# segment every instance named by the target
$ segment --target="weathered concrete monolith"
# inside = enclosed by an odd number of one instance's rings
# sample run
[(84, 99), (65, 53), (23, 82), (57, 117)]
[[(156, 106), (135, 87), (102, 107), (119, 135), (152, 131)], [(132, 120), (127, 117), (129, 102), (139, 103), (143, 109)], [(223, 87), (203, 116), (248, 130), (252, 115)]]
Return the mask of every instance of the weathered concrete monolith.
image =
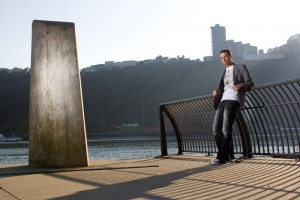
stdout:
[(75, 31), (75, 27), (74, 23), (57, 22), (34, 20), (32, 26), (32, 46), (31, 65), (30, 96), (29, 139), (29, 165), (36, 167), (77, 167), (88, 166), (88, 159), (86, 135), (81, 85), (80, 72), (78, 64)]

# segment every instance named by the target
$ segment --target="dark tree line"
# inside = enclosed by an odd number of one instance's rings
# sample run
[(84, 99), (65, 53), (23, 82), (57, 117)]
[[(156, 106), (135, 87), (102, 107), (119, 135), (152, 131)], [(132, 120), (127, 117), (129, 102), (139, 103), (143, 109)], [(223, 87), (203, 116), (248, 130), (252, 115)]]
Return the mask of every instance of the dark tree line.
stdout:
[[(83, 96), (87, 133), (112, 132), (114, 127), (119, 126), (123, 124), (136, 123), (144, 127), (159, 127), (159, 122), (158, 105), (161, 103), (198, 96), (209, 95), (216, 86), (224, 69), (218, 60), (209, 62), (184, 64), (162, 64), (142, 66), (127, 67), (122, 69), (108, 70), (103, 70), (98, 72), (82, 73), (81, 75)], [(15, 132), (28, 135), (29, 108), (29, 96), (30, 74), (18, 73), (11, 73), (4, 71), (0, 71), (0, 133), (11, 133)], [(284, 59), (253, 61), (244, 62), (249, 67), (256, 85), (300, 77), (299, 57), (287, 57)]]

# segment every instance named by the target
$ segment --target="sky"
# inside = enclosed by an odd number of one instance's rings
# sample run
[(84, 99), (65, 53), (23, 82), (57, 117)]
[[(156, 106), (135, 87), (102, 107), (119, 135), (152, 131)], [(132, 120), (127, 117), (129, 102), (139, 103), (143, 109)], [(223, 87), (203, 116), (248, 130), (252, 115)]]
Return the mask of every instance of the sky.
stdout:
[(171, 58), (184, 55), (186, 58), (202, 60), (204, 56), (212, 56), (211, 39), (211, 27), (217, 24), (226, 27), (226, 39), (248, 43), (266, 51), (286, 43), (290, 36), (300, 33), (299, 12), (300, 0), (211, 0), (207, 1), (195, 0), (71, 0), (0, 0), (0, 68), (6, 68), (10, 69), (15, 67), (22, 68), (30, 67), (31, 59), (31, 50), (32, 24), (33, 20), (40, 20), (70, 22), (75, 23), (77, 50), (79, 67), (83, 68), (98, 64), (103, 64), (107, 61), (113, 61), (117, 62), (131, 60), (141, 61), (154, 58), (160, 55)]

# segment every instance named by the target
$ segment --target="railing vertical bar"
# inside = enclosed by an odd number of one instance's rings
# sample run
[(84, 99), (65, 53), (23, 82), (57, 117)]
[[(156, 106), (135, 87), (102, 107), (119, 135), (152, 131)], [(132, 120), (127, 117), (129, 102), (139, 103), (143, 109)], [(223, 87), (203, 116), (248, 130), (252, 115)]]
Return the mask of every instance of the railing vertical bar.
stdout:
[[(274, 94), (271, 87), (264, 89), (269, 98), (268, 97), (269, 103), (269, 105), (268, 105), (273, 114), (272, 117), (272, 121), (275, 120), (276, 124), (277, 125), (273, 127), (273, 130), (277, 140), (277, 152), (280, 153), (280, 147), (281, 145), (283, 150), (284, 149), (283, 138), (280, 129), (277, 128), (280, 127), (280, 122), (282, 121), (280, 117), (280, 112), (276, 106), (269, 106), (271, 105), (275, 105), (278, 103), (275, 100)], [(278, 137), (279, 137), (280, 138), (280, 142), (279, 142)], [(278, 130), (278, 134), (277, 133)], [(277, 138), (277, 134), (278, 136)]]
[[(297, 125), (296, 120), (292, 120), (295, 118), (298, 118), (298, 125), (300, 121), (299, 118), (298, 114), (293, 112), (295, 111), (294, 105), (297, 100), (291, 88), (292, 83), (287, 85), (280, 86), (285, 88), (284, 93), (284, 97), (285, 95), (288, 100), (288, 101), (285, 105), (286, 109), (290, 112), (286, 112), (288, 125), (289, 125), (289, 129), (288, 133), (290, 136), (292, 140), (292, 141), (288, 143), (291, 143), (293, 147), (293, 154), (295, 154), (298, 146), (298, 150), (299, 148), (299, 144), (296, 143), (297, 137), (298, 136), (297, 129)], [(299, 92), (298, 95), (298, 99), (300, 100), (299, 96)], [(296, 134), (293, 134), (293, 132), (296, 132)], [(300, 102), (299, 100), (298, 102)]]
[(186, 117), (188, 126), (188, 127), (187, 131), (188, 129), (189, 139), (190, 147), (190, 151), (194, 151), (195, 150), (195, 146), (193, 145), (195, 145), (194, 141), (193, 137), (194, 139), (194, 125), (192, 120), (190, 119), (192, 119), (194, 114), (193, 113), (193, 109), (191, 103), (190, 104), (184, 103), (185, 107), (188, 107), (190, 111), (190, 113), (188, 113), (186, 112), (187, 115), (190, 115)]
[[(265, 105), (262, 99), (263, 96), (265, 100), (266, 103), (267, 99), (265, 95), (265, 92), (262, 92), (262, 90), (255, 90), (254, 93), (256, 94), (257, 98), (256, 97), (257, 101), (259, 98), (260, 102), (260, 103), (257, 104), (259, 105), (257, 110), (261, 112), (261, 116), (263, 117), (263, 120), (261, 119), (262, 126), (263, 128), (266, 141), (267, 145), (267, 151), (269, 155), (270, 153), (270, 147), (268, 137), (267, 130), (266, 132), (266, 127), (267, 127), (270, 127), (270, 125), (268, 121), (268, 119), (266, 115), (268, 112), (265, 106), (261, 106), (261, 105)], [(272, 148), (272, 152), (274, 152), (274, 143), (272, 139), (271, 140)], [(267, 126), (265, 127), (264, 125), (262, 124), (266, 123)], [(269, 132), (270, 136), (271, 138), (271, 134)]]
[[(250, 130), (251, 135), (253, 138), (252, 142), (253, 140), (254, 147), (253, 145), (254, 151), (253, 151), (255, 154), (258, 149), (258, 154), (260, 154), (261, 150), (260, 147), (260, 143), (258, 134), (256, 128), (256, 123), (255, 125), (256, 117), (255, 118), (254, 114), (253, 110), (251, 106), (249, 106), (246, 111), (244, 108), (245, 112), (247, 112), (247, 117), (248, 115), (247, 121), (249, 125), (249, 129), (247, 130)], [(252, 102), (251, 98), (248, 98), (247, 100), (248, 105), (252, 105), (250, 104), (254, 105), (253, 100)], [(252, 92), (250, 93), (252, 94), (248, 94), (252, 96), (253, 98)], [(251, 103), (251, 104), (249, 103), (250, 101)], [(250, 112), (251, 110), (251, 114)], [(256, 144), (257, 142), (257, 146)]]
[(187, 131), (188, 127), (186, 121), (186, 117), (184, 111), (184, 107), (183, 109), (182, 103), (181, 103), (177, 105), (178, 109), (178, 111), (182, 117), (179, 119), (181, 123), (181, 133), (183, 137), (182, 136), (183, 146), (183, 151), (189, 151), (190, 143), (188, 139), (189, 135), (188, 134), (188, 129)]
[[(273, 154), (275, 151), (275, 146), (274, 142), (272, 138), (272, 135), (270, 131), (270, 127), (274, 127), (274, 125), (273, 120), (267, 120), (270, 119), (270, 112), (268, 111), (268, 107), (264, 106), (262, 106), (261, 110), (264, 117), (265, 122), (268, 128), (269, 134), (271, 139), (272, 149)], [(257, 95), (258, 97), (261, 101), (261, 105), (264, 105), (265, 105), (266, 102), (268, 106), (269, 104), (268, 99), (265, 94), (266, 94), (265, 90), (262, 91), (262, 88), (261, 90), (257, 90)], [(277, 143), (278, 145), (278, 140), (276, 134), (275, 135)], [(266, 131), (266, 138), (267, 142), (268, 140), (267, 134), (268, 134)], [(264, 100), (262, 98), (263, 96)], [(271, 121), (271, 125), (270, 123)]]
[(192, 106), (194, 113), (192, 113), (196, 116), (194, 120), (193, 121), (193, 128), (194, 126), (193, 133), (193, 143), (195, 150), (196, 151), (200, 151), (202, 146), (203, 146), (204, 141), (199, 139), (200, 137), (201, 139), (200, 130), (201, 128), (199, 127), (203, 127), (201, 121), (200, 123), (197, 119), (201, 116), (198, 114), (199, 110), (198, 112), (198, 107), (196, 103), (197, 103), (196, 101), (192, 101), (191, 104), (191, 108)]
[[(293, 104), (293, 105), (295, 116), (298, 120), (297, 120), (298, 122), (296, 126), (295, 127), (295, 132), (297, 137), (297, 141), (299, 157), (300, 159), (300, 136), (299, 136), (300, 134), (298, 131), (298, 127), (299, 127), (300, 127), (300, 120), (300, 116), (298, 112), (297, 114), (297, 109), (296, 105), (298, 105), (298, 110), (300, 110), (300, 103), (297, 103)], [(300, 92), (296, 90), (298, 89), (296, 87), (298, 84), (298, 88), (300, 91), (299, 87), (300, 89), (300, 82), (298, 82), (290, 84), (292, 88), (293, 88), (295, 92), (293, 92), (294, 96), (295, 102), (299, 102), (300, 100)], [(300, 131), (300, 128), (299, 130)]]
[[(215, 139), (213, 136), (212, 128), (213, 124), (214, 114), (214, 109), (212, 105), (213, 105), (213, 99), (211, 98), (207, 98), (200, 102), (202, 105), (206, 105), (204, 106), (202, 106), (204, 111), (206, 114), (205, 123), (207, 127), (209, 127), (207, 131), (206, 132), (205, 138), (207, 139), (207, 144), (209, 145), (206, 147), (210, 149), (210, 151), (209, 153), (217, 152), (217, 147), (215, 143)], [(214, 142), (209, 142), (209, 141), (213, 141)], [(210, 145), (210, 148), (209, 147)]]
[(199, 133), (201, 129), (200, 127), (204, 127), (201, 125), (203, 124), (198, 122), (197, 118), (200, 117), (198, 109), (196, 102), (197, 101), (193, 101), (191, 102), (191, 106), (193, 109), (194, 113), (193, 113), (195, 117), (194, 116), (193, 125), (193, 143), (195, 150), (196, 151), (200, 151), (201, 147), (201, 145), (198, 145), (202, 143), (202, 142), (205, 143), (205, 141), (204, 140), (200, 140), (201, 137), (198, 136), (202, 136)]
[[(182, 104), (183, 108), (184, 108), (183, 111), (184, 115), (186, 115), (185, 120), (186, 118), (185, 122), (186, 122), (187, 137), (189, 145), (189, 150), (192, 151), (193, 151), (194, 147), (193, 134), (193, 125), (192, 120), (189, 119), (193, 117), (189, 114), (192, 114), (192, 110), (193, 111), (190, 104), (187, 104), (186, 102)], [(190, 111), (190, 113), (188, 112), (186, 111)]]
[(174, 117), (176, 113), (176, 109), (174, 109), (172, 105), (166, 105), (166, 110), (168, 110), (167, 114), (170, 115), (169, 118), (173, 127), (174, 128), (177, 140), (178, 150), (178, 154), (182, 154), (183, 150), (182, 144), (183, 145), (181, 133), (179, 127), (178, 122), (175, 117)]
[[(263, 145), (262, 146), (260, 145), (262, 148), (263, 154), (266, 154), (266, 149), (268, 154), (270, 153), (268, 141), (267, 139), (265, 127), (262, 125), (263, 121), (261, 117), (261, 106), (259, 106), (260, 104), (258, 103), (259, 95), (258, 95), (256, 90), (252, 92), (252, 94), (251, 98), (249, 98), (252, 103), (255, 99), (255, 102), (258, 107), (259, 108), (255, 109), (256, 113), (255, 118), (256, 123), (255, 124), (257, 125), (257, 129), (258, 129), (260, 134), (258, 135), (261, 139)], [(265, 141), (264, 139), (263, 135), (264, 137), (265, 135)], [(253, 104), (254, 106), (254, 103)]]
[[(276, 106), (277, 110), (278, 110), (281, 121), (281, 125), (283, 126), (284, 134), (287, 141), (288, 141), (288, 137), (287, 135), (285, 123), (284, 123), (287, 119), (283, 108), (283, 105), (280, 105), (280, 101), (279, 97), (283, 98), (282, 97), (282, 96), (278, 89), (278, 86), (273, 87), (273, 90), (270, 91), (273, 92), (274, 95), (277, 101), (278, 106)], [(287, 144), (288, 153), (290, 153), (290, 147), (289, 142), (285, 143)], [(283, 153), (285, 153), (284, 142), (284, 140), (282, 140), (283, 146), (283, 150), (282, 148)], [(279, 127), (280, 132), (281, 132), (281, 128)], [(284, 116), (285, 118), (286, 120), (284, 120)], [(276, 90), (276, 94), (275, 92)]]
[[(205, 118), (205, 115), (202, 115), (201, 118), (201, 122), (202, 126), (201, 128), (202, 132), (201, 137), (205, 139), (203, 139), (204, 142), (202, 144), (202, 151), (206, 149), (207, 152), (209, 152), (208, 144), (208, 139), (206, 139), (210, 136), (207, 134), (207, 130), (205, 130), (205, 127), (210, 127), (206, 124), (208, 123), (206, 116)], [(204, 99), (203, 101), (199, 101), (197, 102), (202, 113), (204, 113), (211, 112), (211, 111), (207, 105), (206, 101)], [(210, 128), (212, 129), (212, 125)], [(211, 133), (212, 135), (212, 130)], [(204, 130), (206, 131), (203, 131)]]
[[(294, 139), (292, 131), (292, 128), (293, 127), (297, 129), (296, 124), (294, 120), (291, 120), (293, 116), (292, 115), (292, 111), (290, 109), (290, 102), (294, 101), (291, 99), (289, 94), (292, 94), (292, 92), (288, 86), (289, 85), (282, 85), (284, 86), (279, 86), (282, 90), (284, 94), (283, 96), (284, 98), (284, 102), (288, 102), (289, 103), (285, 105), (286, 109), (290, 112), (284, 112), (286, 116), (288, 125), (289, 126), (289, 130), (290, 136), (292, 141), (291, 141), (293, 149), (293, 153), (297, 152), (296, 151), (295, 142), (294, 144)], [(288, 101), (286, 101), (285, 97), (286, 97)], [(287, 91), (288, 89), (289, 93)], [(291, 125), (292, 123), (292, 127), (291, 127)], [(289, 140), (288, 143), (290, 143)]]

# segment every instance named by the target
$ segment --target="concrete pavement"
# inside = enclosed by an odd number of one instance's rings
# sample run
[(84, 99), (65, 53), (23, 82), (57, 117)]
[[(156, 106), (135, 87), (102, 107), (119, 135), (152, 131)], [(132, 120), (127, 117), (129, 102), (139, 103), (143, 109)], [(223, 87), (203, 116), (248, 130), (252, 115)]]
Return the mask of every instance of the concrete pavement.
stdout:
[(300, 199), (300, 162), (292, 159), (259, 159), (259, 158), (244, 160), (223, 165), (210, 165), (209, 162), (213, 157), (179, 155), (181, 156), (174, 155), (161, 158), (130, 160), (108, 161), (101, 160), (97, 161), (90, 161), (90, 167), (65, 169), (41, 169), (31, 168), (25, 165), (0, 165), (0, 200), (13, 200), (17, 199), (28, 200), (36, 200), (48, 199), (57, 200), (72, 199), (76, 200), (83, 199), (125, 200), (128, 199), (139, 200), (143, 199), (147, 200), (152, 199), (164, 200), (175, 199)]

